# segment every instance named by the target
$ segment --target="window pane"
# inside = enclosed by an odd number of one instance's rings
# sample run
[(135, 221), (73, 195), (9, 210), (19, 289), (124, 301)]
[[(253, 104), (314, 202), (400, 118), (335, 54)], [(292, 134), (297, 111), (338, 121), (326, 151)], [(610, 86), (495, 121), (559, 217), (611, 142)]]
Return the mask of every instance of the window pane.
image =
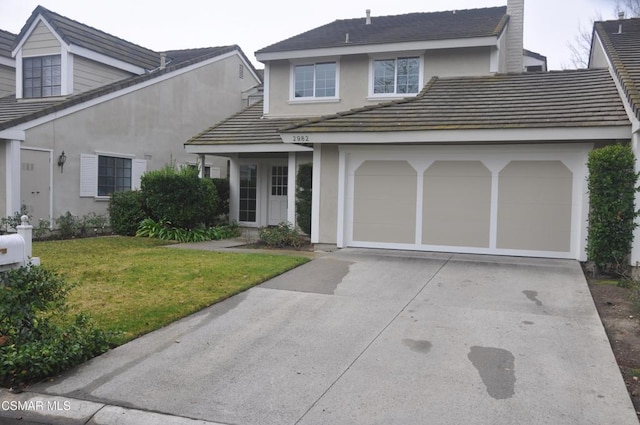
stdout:
[(295, 97), (313, 97), (313, 83), (314, 65), (302, 65), (300, 66), (296, 66), (295, 71)]
[(336, 63), (322, 63), (316, 65), (316, 97), (328, 97), (335, 96), (336, 92)]
[(98, 161), (98, 196), (107, 196), (116, 191), (126, 191), (131, 189), (131, 166), (132, 160), (128, 158), (120, 158), (105, 156), (99, 156)]
[(53, 96), (61, 94), (61, 59), (60, 55), (47, 56), (28, 58), (23, 58), (23, 97), (34, 97)]
[(376, 60), (374, 63), (374, 94), (389, 93), (395, 93), (395, 86), (394, 82), (395, 78), (395, 60)]
[(419, 58), (416, 57), (412, 58), (399, 58), (397, 61), (397, 70), (398, 74), (397, 77), (398, 93), (417, 93), (419, 90)]

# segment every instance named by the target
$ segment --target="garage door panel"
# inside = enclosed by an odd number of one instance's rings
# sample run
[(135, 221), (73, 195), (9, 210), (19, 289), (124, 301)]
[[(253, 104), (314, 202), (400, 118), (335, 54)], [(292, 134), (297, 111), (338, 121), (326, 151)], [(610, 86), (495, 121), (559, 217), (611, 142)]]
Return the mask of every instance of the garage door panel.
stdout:
[(491, 189), (491, 172), (479, 161), (435, 161), (424, 173), (423, 195), (422, 240), (423, 244), (433, 245), (479, 247), (489, 248), (490, 243)]
[(360, 241), (398, 243), (415, 243), (417, 183), (417, 173), (407, 161), (365, 161), (354, 173), (354, 199), (353, 240)]
[(570, 251), (573, 174), (561, 161), (512, 161), (499, 173), (498, 213), (497, 248), (506, 249), (565, 252)]

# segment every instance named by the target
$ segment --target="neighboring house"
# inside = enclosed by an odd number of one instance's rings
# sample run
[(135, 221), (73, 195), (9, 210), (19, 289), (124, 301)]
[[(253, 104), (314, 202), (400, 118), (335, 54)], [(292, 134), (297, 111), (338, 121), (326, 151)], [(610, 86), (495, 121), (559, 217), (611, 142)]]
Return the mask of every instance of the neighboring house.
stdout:
[(524, 49), (523, 52), (523, 70), (526, 72), (544, 72), (548, 71), (547, 64), (547, 60), (546, 56)]
[(286, 220), (295, 223), (295, 174), (299, 163), (313, 161), (312, 243), (342, 246), (585, 259), (588, 200), (586, 181), (588, 152), (595, 146), (628, 139), (631, 127), (613, 80), (606, 70), (525, 73), (523, 54), (523, 0), (508, 0), (506, 7), (339, 20), (259, 50), (256, 55), (265, 65), (264, 100), (190, 139), (185, 145), (186, 151), (200, 155), (228, 155), (231, 159), (231, 217), (244, 225), (262, 226)]
[[(618, 20), (602, 22), (595, 22), (594, 27), (591, 51), (589, 61), (589, 68), (607, 68), (615, 80), (621, 98), (623, 102), (632, 127), (629, 136), (625, 139), (631, 139), (636, 158), (640, 158), (640, 18), (625, 19), (622, 14)], [(633, 247), (631, 255), (631, 265), (638, 267), (640, 260), (640, 228), (636, 228)], [(640, 192), (636, 196), (636, 207), (640, 206)], [(640, 162), (636, 160), (636, 169), (640, 172)]]
[(0, 29), (0, 97), (10, 94), (15, 92), (15, 73), (16, 65), (11, 53), (12, 51), (12, 47), (15, 41), (16, 35)]
[[(0, 174), (6, 177), (4, 185), (0, 186), (0, 210), (9, 215), (26, 205), (34, 220), (56, 218), (68, 212), (81, 216), (92, 212), (105, 214), (111, 192), (138, 188), (142, 173), (171, 164), (196, 165), (192, 156), (186, 154), (179, 143), (214, 120), (219, 120), (247, 106), (249, 95), (260, 88), (261, 79), (238, 45), (160, 52), (152, 51), (55, 13), (39, 6), (34, 11), (13, 43), (11, 55), (15, 59), (16, 79), (13, 94), (0, 98)], [(208, 157), (202, 172), (211, 177), (227, 176), (227, 164), (224, 158)]]

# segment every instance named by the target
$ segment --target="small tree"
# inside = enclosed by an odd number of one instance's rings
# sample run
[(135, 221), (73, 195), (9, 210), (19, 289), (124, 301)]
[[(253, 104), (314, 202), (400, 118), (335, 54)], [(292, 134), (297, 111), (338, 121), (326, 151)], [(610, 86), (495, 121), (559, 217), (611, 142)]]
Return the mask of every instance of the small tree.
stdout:
[(589, 258), (599, 269), (611, 269), (617, 273), (624, 274), (628, 263), (628, 258), (633, 240), (633, 232), (636, 226), (635, 219), (639, 216), (635, 208), (635, 197), (638, 175), (635, 171), (635, 158), (631, 147), (627, 145), (610, 145), (593, 151), (589, 153), (588, 167), (589, 171), (588, 186), (590, 197), (590, 206), (587, 245), (587, 253)]
[(310, 235), (311, 233), (312, 196), (312, 163), (306, 163), (299, 166), (296, 181), (297, 185), (296, 196), (296, 217), (298, 225), (306, 234)]

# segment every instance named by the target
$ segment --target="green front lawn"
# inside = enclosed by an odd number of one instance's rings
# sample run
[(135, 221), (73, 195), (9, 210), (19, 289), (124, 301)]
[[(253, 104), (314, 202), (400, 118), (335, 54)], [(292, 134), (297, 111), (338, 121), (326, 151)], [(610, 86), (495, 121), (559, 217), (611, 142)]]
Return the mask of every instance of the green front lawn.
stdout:
[(69, 282), (75, 285), (68, 298), (73, 312), (88, 312), (101, 329), (122, 331), (116, 342), (120, 344), (139, 336), (229, 297), (308, 261), (307, 258), (275, 255), (226, 253), (167, 248), (165, 241), (143, 238), (115, 237), (104, 237), (59, 241), (34, 242), (33, 249), (34, 256), (40, 257), (42, 266), (50, 270), (56, 271)]

